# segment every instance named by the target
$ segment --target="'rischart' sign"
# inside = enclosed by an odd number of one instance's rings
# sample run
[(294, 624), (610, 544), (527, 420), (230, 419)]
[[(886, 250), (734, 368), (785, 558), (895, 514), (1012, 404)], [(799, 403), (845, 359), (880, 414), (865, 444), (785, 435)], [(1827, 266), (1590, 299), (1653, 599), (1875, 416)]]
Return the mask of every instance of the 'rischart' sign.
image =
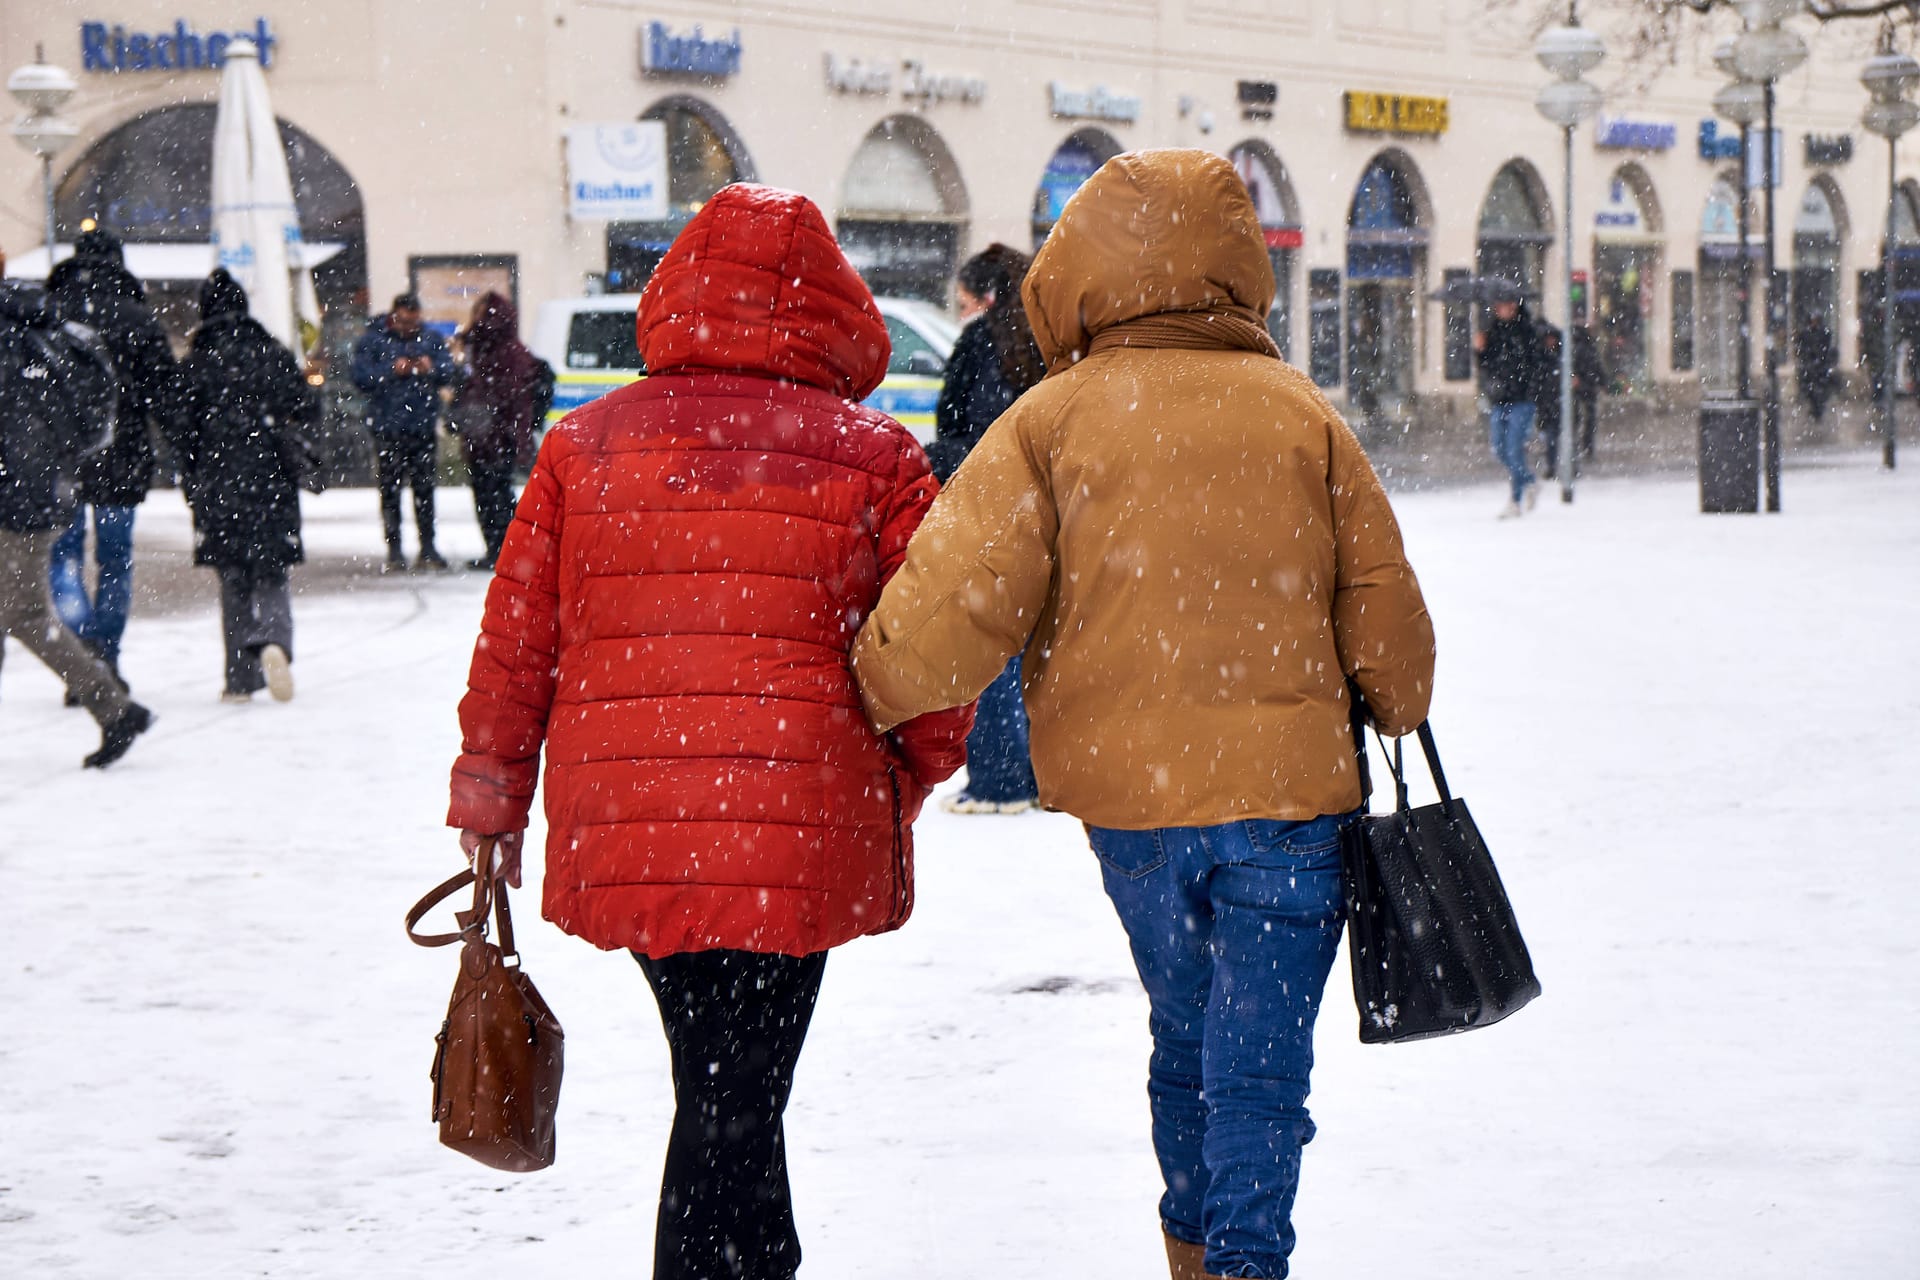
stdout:
[(201, 33), (185, 20), (176, 21), (171, 29), (155, 32), (133, 30), (118, 24), (86, 22), (81, 25), (82, 71), (112, 74), (136, 72), (218, 70), (225, 64), (227, 47), (236, 39), (250, 39), (257, 47), (262, 68), (271, 68), (277, 41), (266, 18), (258, 18), (252, 30)]

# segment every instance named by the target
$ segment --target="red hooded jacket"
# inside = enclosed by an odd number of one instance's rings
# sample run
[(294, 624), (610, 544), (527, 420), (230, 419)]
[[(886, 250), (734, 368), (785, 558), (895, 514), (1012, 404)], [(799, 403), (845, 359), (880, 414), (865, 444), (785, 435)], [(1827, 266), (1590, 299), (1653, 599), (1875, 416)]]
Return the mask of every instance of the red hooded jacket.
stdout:
[(882, 379), (891, 349), (882, 317), (813, 203), (795, 194), (743, 183), (721, 190), (680, 235), (641, 298), (637, 336), (650, 376), (578, 410), (548, 433), (499, 558), (460, 713), (464, 750), (453, 770), (449, 825), (495, 834), (525, 827), (543, 743), (548, 841), (543, 912), (559, 926), (604, 948), (630, 948), (655, 957), (716, 947), (803, 955), (900, 925), (912, 907), (911, 823), (928, 789), (962, 765), (972, 708), (925, 717), (882, 739), (871, 730), (847, 664), (849, 646), (938, 490), (921, 449), (900, 424), (858, 404)]

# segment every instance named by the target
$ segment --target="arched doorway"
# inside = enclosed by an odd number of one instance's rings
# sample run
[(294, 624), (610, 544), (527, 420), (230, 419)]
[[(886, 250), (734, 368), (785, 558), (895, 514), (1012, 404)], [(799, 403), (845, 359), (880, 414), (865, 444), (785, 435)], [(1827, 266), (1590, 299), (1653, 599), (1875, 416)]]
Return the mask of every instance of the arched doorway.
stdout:
[(1424, 184), (1410, 158), (1397, 151), (1378, 154), (1363, 172), (1349, 209), (1347, 273), (1348, 280), (1347, 333), (1350, 402), (1370, 417), (1380, 412), (1397, 413), (1413, 393), (1418, 342), (1418, 301), (1426, 271), (1428, 207)]
[(1113, 136), (1098, 128), (1086, 127), (1076, 131), (1061, 143), (1049, 159), (1035, 196), (1032, 214), (1033, 245), (1036, 251), (1044, 242), (1069, 200), (1102, 165), (1123, 152), (1123, 147)]
[(1267, 144), (1258, 140), (1240, 143), (1228, 155), (1249, 191), (1263, 232), (1275, 278), (1275, 301), (1267, 317), (1267, 327), (1284, 358), (1292, 359), (1292, 326), (1295, 261), (1303, 242), (1299, 205), (1283, 164)]
[(1843, 197), (1831, 178), (1824, 175), (1812, 180), (1802, 198), (1795, 221), (1793, 246), (1792, 331), (1797, 335), (1817, 323), (1838, 340), (1839, 288), (1842, 277), (1842, 247), (1848, 236), (1848, 221)]
[[(58, 240), (69, 243), (88, 221), (116, 233), (128, 246), (129, 267), (144, 280), (157, 314), (173, 337), (180, 339), (198, 323), (198, 289), (213, 267), (211, 194), (213, 139), (217, 110), (215, 104), (188, 104), (142, 113), (101, 138), (68, 169), (55, 190)], [(326, 324), (321, 357), (356, 338), (368, 291), (364, 208), (357, 182), (331, 153), (305, 131), (283, 119), (278, 123), (305, 242), (319, 264), (312, 269)]]
[(656, 101), (639, 119), (662, 122), (666, 128), (668, 168), (668, 217), (658, 222), (613, 222), (607, 226), (607, 286), (613, 292), (635, 292), (643, 288), (679, 232), (718, 190), (735, 181), (754, 181), (755, 167), (743, 141), (722, 113), (698, 97), (675, 95)]
[(1699, 241), (1698, 327), (1697, 356), (1704, 394), (1726, 396), (1738, 392), (1741, 320), (1746, 286), (1742, 273), (1751, 249), (1741, 244), (1739, 194), (1734, 175), (1722, 175), (1712, 183), (1702, 214)]
[(1534, 167), (1524, 160), (1512, 160), (1497, 173), (1481, 206), (1478, 228), (1477, 271), (1482, 276), (1504, 279), (1535, 298), (1545, 295), (1546, 255), (1554, 240), (1551, 228), (1551, 205), (1544, 185)]
[(942, 137), (923, 120), (913, 116), (893, 116), (873, 128), (859, 146), (844, 176), (836, 231), (848, 257), (876, 295), (917, 299), (945, 306), (965, 235), (968, 200), (958, 167)]
[(1639, 393), (1650, 389), (1652, 372), (1651, 343), (1656, 282), (1664, 240), (1661, 213), (1651, 180), (1638, 165), (1629, 164), (1617, 169), (1608, 181), (1605, 197), (1595, 216), (1593, 311), (1603, 361), (1616, 383)]

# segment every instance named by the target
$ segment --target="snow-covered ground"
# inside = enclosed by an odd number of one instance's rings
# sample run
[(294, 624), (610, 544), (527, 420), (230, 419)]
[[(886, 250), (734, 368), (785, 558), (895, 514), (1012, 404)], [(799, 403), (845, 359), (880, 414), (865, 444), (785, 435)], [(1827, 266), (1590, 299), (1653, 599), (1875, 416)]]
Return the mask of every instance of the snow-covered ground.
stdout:
[[(1604, 481), (1519, 523), (1497, 523), (1491, 486), (1405, 496), (1397, 500), (1441, 637), (1437, 730), (1454, 781), (1488, 832), (1535, 954), (1547, 995), (1508, 1024), (1452, 1041), (1362, 1049), (1340, 969), (1320, 1029), (1313, 1144), (1298, 1208), (1299, 1277), (1907, 1277), (1920, 1275), (1920, 941), (1920, 471), (1887, 475), (1860, 461), (1788, 472), (1784, 518), (1698, 517), (1686, 480)], [(405, 942), (402, 911), (459, 860), (441, 820), (459, 693), (484, 585), (478, 576), (347, 578), (337, 556), (378, 546), (371, 494), (330, 494), (310, 506), (309, 540), (329, 557), (300, 600), (296, 703), (219, 706), (217, 627), (205, 598), (135, 622), (124, 666), (160, 725), (105, 775), (78, 769), (96, 734), (27, 654), (9, 648), (0, 722), (0, 1277), (444, 1276), (467, 1271), (644, 1275), (671, 1092), (656, 1015), (636, 966), (535, 923), (533, 894), (521, 894), (525, 960), (569, 1032), (559, 1165), (537, 1176), (496, 1175), (435, 1146), (426, 1072), (455, 957)], [(1079, 828), (1067, 817), (959, 818), (932, 811), (921, 825), (919, 912), (906, 930), (835, 954), (788, 1123), (807, 1274), (818, 1280), (1139, 1280), (1162, 1275), (1144, 1094), (1147, 1010)], [(160, 494), (142, 518), (144, 552), (177, 559), (186, 524), (176, 496)], [(449, 553), (478, 549), (462, 493), (444, 494)]]

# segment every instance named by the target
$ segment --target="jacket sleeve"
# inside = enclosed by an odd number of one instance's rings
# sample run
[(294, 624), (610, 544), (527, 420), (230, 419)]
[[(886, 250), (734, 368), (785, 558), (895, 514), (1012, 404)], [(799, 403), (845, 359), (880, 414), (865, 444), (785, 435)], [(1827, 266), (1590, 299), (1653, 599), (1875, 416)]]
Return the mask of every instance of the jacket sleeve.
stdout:
[(391, 380), (392, 359), (387, 353), (387, 345), (380, 334), (371, 329), (359, 339), (354, 349), (350, 371), (351, 382), (361, 393), (371, 395)]
[(468, 690), (459, 707), (463, 746), (452, 772), (448, 826), (493, 834), (524, 830), (536, 787), (539, 758), (555, 691), (559, 628), (558, 576), (564, 501), (555, 468), (565, 441), (550, 437), (533, 470), (498, 559), (470, 669)]
[(935, 477), (944, 483), (953, 475), (975, 441), (970, 402), (978, 379), (980, 326), (976, 322), (963, 330), (950, 357), (935, 412), (936, 437), (927, 450)]
[(1336, 579), (1332, 610), (1336, 643), (1344, 673), (1357, 684), (1382, 733), (1397, 736), (1412, 732), (1428, 715), (1435, 664), (1434, 632), (1417, 579), (1405, 556), (1401, 534), (1384, 490), (1352, 431), (1328, 408), (1331, 443), (1329, 476), (1336, 548)]
[[(911, 538), (922, 523), (939, 489), (920, 450), (903, 438), (896, 475), (879, 518), (877, 537), (882, 589), (897, 575), (906, 559)], [(974, 720), (974, 706), (969, 703), (912, 718), (892, 730), (891, 741), (917, 784), (925, 791), (954, 774), (966, 762), (966, 741)]]
[(457, 372), (449, 346), (435, 333), (430, 356), (433, 384), (437, 389), (452, 386), (457, 380)]
[(854, 647), (854, 668), (871, 721), (883, 732), (923, 714), (972, 703), (1026, 644), (1049, 595), (1059, 520), (1047, 475), (1025, 426), (1032, 416), (1016, 410), (1002, 417), (988, 432), (937, 499), (908, 546), (905, 562), (863, 627)]

